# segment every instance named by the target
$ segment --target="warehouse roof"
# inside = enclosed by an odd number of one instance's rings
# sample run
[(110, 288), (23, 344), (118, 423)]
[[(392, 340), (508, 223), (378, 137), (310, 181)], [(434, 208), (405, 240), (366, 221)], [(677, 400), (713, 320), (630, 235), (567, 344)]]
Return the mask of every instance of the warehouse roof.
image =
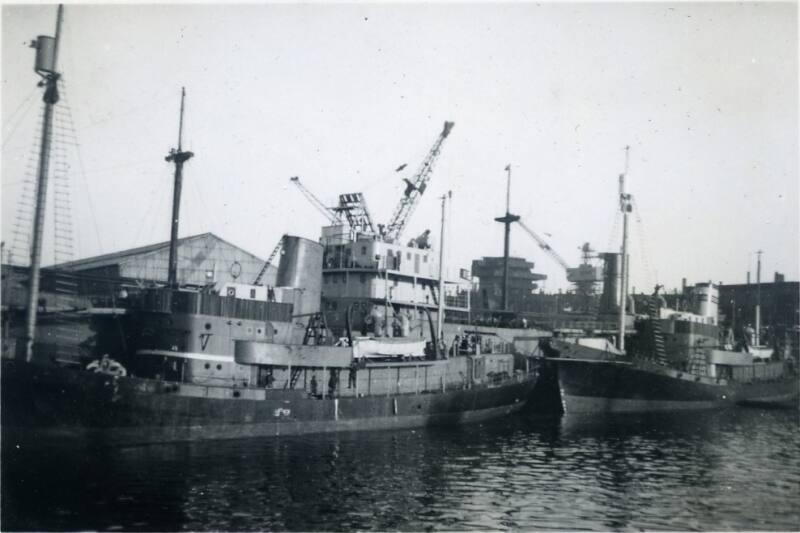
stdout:
[[(127, 259), (164, 250), (168, 250), (170, 242), (168, 241), (125, 250), (67, 262), (49, 267), (66, 270), (84, 270), (119, 264)], [(178, 247), (197, 242), (202, 242), (210, 239), (224, 243), (252, 256), (256, 260), (264, 262), (264, 260), (245, 250), (217, 236), (210, 232), (178, 239), (177, 243)]]

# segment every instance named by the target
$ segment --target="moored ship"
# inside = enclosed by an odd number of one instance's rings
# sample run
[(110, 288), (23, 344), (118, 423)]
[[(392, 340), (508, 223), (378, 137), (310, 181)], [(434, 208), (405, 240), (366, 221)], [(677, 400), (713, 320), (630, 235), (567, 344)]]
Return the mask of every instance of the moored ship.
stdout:
[[(704, 306), (702, 314), (670, 309), (659, 305), (658, 298), (654, 296), (653, 313), (637, 321), (636, 333), (629, 339), (631, 346), (623, 353), (606, 338), (552, 339), (550, 344), (558, 370), (558, 379), (565, 411), (569, 413), (592, 412), (618, 412), (701, 409), (739, 404), (769, 406), (797, 406), (800, 381), (791, 360), (773, 353), (768, 359), (758, 357), (759, 353), (743, 349), (734, 352), (733, 347), (719, 342), (724, 330), (716, 322), (716, 306)], [(716, 298), (716, 286), (708, 283), (696, 285), (696, 291), (711, 300)]]
[[(176, 249), (183, 165), (194, 155), (181, 149), (184, 96), (182, 92), (178, 147), (166, 157), (175, 167), (168, 286), (144, 291), (136, 307), (128, 310), (136, 326), (136, 353), (113, 363), (105, 357), (86, 368), (62, 365), (44, 349), (35, 350), (37, 305), (29, 305), (25, 357), (5, 358), (2, 362), (2, 429), (5, 443), (26, 439), (41, 442), (73, 440), (99, 444), (135, 444), (407, 427), (468, 422), (504, 415), (523, 408), (536, 381), (535, 370), (515, 368), (515, 359), (500, 342), (487, 354), (477, 337), (462, 352), (449, 357), (441, 348), (442, 332), (428, 316), (429, 338), (399, 334), (390, 339), (354, 334), (349, 326), (345, 337), (332, 335), (320, 310), (323, 246), (299, 237), (284, 236), (277, 278), (282, 287), (226, 287), (225, 296), (202, 290), (188, 290), (178, 285)], [(35, 228), (29, 301), (36, 302), (42, 227)], [(55, 54), (42, 72), (48, 82), (45, 97), (48, 112), (57, 101)], [(45, 187), (49, 147), (43, 142), (40, 171), (40, 191)], [(50, 48), (51, 38), (38, 38), (37, 65)], [(63, 7), (59, 7), (55, 46), (57, 50)], [(37, 197), (37, 213), (44, 209), (45, 193)], [(43, 137), (47, 138), (49, 123), (45, 119)], [(239, 296), (239, 289), (249, 292), (250, 298)]]
[[(583, 337), (575, 336), (551, 340), (546, 348), (549, 361), (556, 365), (562, 403), (565, 413), (633, 412), (700, 409), (735, 405), (782, 406), (797, 407), (800, 394), (800, 380), (793, 360), (773, 349), (768, 350), (742, 342), (736, 351), (718, 322), (718, 289), (712, 282), (695, 285), (696, 308), (691, 311), (679, 311), (667, 308), (658, 294), (660, 285), (649, 300), (648, 315), (640, 317), (626, 350), (627, 298), (627, 260), (623, 259), (619, 287), (619, 328), (615, 335)], [(620, 204), (624, 219), (622, 257), (627, 258), (627, 214), (632, 210), (631, 196), (624, 191), (624, 173), (620, 178)]]

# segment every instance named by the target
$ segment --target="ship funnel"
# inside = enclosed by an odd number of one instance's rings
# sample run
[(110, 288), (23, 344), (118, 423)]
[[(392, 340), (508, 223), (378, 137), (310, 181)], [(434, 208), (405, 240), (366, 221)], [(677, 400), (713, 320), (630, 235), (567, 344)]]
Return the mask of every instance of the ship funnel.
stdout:
[(699, 283), (695, 285), (694, 292), (696, 296), (697, 314), (711, 319), (715, 324), (718, 316), (718, 287), (711, 282), (706, 283)]
[(276, 281), (276, 287), (282, 290), (283, 296), (282, 302), (294, 304), (293, 315), (300, 315), (318, 313), (321, 308), (321, 295), (323, 248), (321, 244), (301, 237), (291, 236), (285, 236), (283, 243), (283, 250), (278, 267)]
[(604, 261), (603, 276), (603, 290), (598, 311), (601, 314), (613, 314), (618, 313), (620, 292), (619, 288), (620, 268), (620, 254), (616, 253), (602, 253), (600, 255)]

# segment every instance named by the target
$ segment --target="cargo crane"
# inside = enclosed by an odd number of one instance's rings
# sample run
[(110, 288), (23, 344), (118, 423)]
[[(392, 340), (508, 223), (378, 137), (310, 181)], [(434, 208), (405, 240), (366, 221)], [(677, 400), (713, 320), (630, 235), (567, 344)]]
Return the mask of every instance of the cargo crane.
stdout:
[(326, 206), (300, 182), (299, 177), (295, 176), (290, 178), (290, 181), (295, 184), (306, 197), (328, 220), (331, 225), (341, 225), (346, 222), (350, 227), (363, 233), (374, 234), (376, 233), (372, 219), (363, 194), (359, 192), (352, 193), (339, 194), (339, 203), (335, 208), (330, 208)]
[(567, 280), (575, 284), (576, 292), (585, 300), (582, 307), (588, 307), (589, 301), (589, 297), (595, 293), (595, 284), (602, 280), (602, 268), (594, 266), (589, 262), (591, 258), (596, 257), (591, 255), (593, 251), (587, 242), (581, 247), (583, 263), (577, 267), (570, 267), (564, 259), (540, 236), (523, 223), (520, 219), (516, 221), (524, 231), (536, 241), (540, 248), (558, 263), (566, 272)]
[(443, 143), (454, 126), (454, 122), (447, 121), (438, 137), (417, 171), (411, 179), (404, 179), (406, 187), (400, 201), (396, 207), (389, 223), (381, 229), (380, 235), (385, 242), (393, 243), (399, 241), (403, 231), (421, 196), (424, 192), (431, 177), (434, 164), (440, 152)]
[(301, 183), (298, 176), (294, 176), (290, 178), (291, 182), (296, 185), (303, 194), (312, 204), (319, 211), (333, 224), (337, 224), (340, 223), (340, 219), (336, 212), (326, 206), (312, 193)]

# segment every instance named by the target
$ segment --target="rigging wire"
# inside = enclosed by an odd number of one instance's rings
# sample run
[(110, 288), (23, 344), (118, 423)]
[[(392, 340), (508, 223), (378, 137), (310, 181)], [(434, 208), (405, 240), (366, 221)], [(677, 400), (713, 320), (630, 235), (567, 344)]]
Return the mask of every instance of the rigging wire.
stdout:
[(632, 198), (632, 202), (634, 209), (636, 224), (638, 230), (637, 233), (640, 243), (640, 254), (649, 286), (658, 282), (657, 270), (654, 273), (649, 261), (649, 256), (646, 243), (647, 243), (644, 224), (640, 215), (640, 209)]
[(150, 216), (150, 214), (153, 210), (157, 202), (154, 202), (153, 200), (156, 190), (159, 186), (161, 182), (158, 181), (154, 182), (149, 194), (147, 196), (147, 202), (148, 206), (144, 213), (142, 218), (138, 226), (132, 242), (136, 245), (139, 241), (138, 238), (141, 233), (142, 229), (146, 226)]
[[(33, 97), (38, 94), (37, 88), (34, 88), (17, 108), (4, 122), (6, 122), (13, 125), (8, 132), (4, 135), (4, 139), (2, 142), (2, 149), (5, 149), (7, 144), (13, 136), (17, 129), (24, 121), (27, 116), (34, 101), (35, 101)], [(24, 111), (17, 117), (14, 116), (24, 107), (25, 107)], [(12, 122), (17, 119), (16, 123)]]
[[(22, 190), (18, 196), (14, 223), (12, 231), (12, 241), (8, 258), (9, 263), (24, 266), (30, 260), (31, 232), (37, 183), (37, 178), (39, 155), (36, 148), (41, 142), (41, 129), (37, 128), (33, 135), (34, 139), (29, 151), (27, 161), (24, 170), (25, 177)], [(38, 115), (38, 125), (44, 124), (44, 110), (42, 106)], [(16, 261), (11, 260), (15, 257), (22, 257)]]
[(100, 236), (99, 227), (89, 185), (89, 183), (86, 177), (85, 166), (77, 133), (74, 127), (74, 122), (65, 85), (66, 84), (62, 84), (61, 95), (72, 136), (75, 140), (74, 145), (78, 163), (79, 171), (79, 175), (82, 179), (83, 184), (85, 188), (85, 195), (88, 202), (90, 215), (95, 232), (99, 253), (104, 253), (104, 248)]

